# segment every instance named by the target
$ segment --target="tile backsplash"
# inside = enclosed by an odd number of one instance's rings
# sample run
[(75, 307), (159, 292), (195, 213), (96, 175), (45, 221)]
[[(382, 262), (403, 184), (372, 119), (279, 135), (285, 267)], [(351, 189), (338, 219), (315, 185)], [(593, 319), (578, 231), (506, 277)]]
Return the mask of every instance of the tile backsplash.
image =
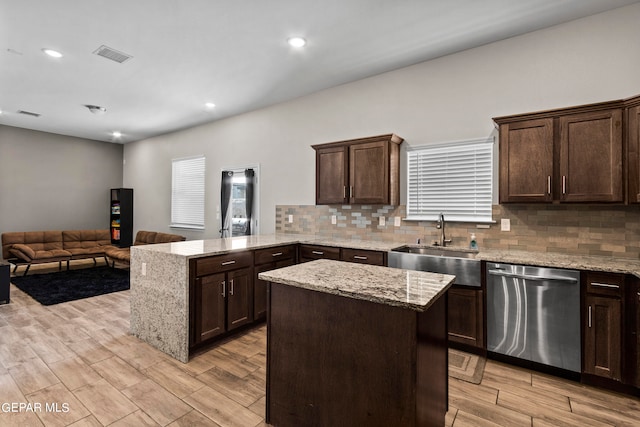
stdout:
[[(555, 252), (580, 255), (602, 255), (636, 259), (640, 258), (640, 205), (624, 206), (578, 205), (494, 205), (492, 210), (495, 223), (489, 224), (460, 223), (452, 222), (446, 224), (446, 237), (452, 240), (451, 246), (468, 247), (471, 233), (475, 233), (480, 248)], [(434, 221), (405, 221), (405, 206), (367, 205), (278, 205), (276, 209), (276, 233), (298, 233), (358, 240), (376, 240), (395, 241), (400, 244), (415, 243), (419, 237), (424, 244), (431, 244), (438, 239), (439, 233)], [(510, 219), (511, 231), (501, 231), (500, 219)], [(380, 225), (380, 217), (384, 217), (384, 225)], [(336, 220), (336, 224), (332, 224), (332, 215)], [(400, 225), (395, 226), (397, 217)], [(289, 215), (294, 221), (289, 222)]]

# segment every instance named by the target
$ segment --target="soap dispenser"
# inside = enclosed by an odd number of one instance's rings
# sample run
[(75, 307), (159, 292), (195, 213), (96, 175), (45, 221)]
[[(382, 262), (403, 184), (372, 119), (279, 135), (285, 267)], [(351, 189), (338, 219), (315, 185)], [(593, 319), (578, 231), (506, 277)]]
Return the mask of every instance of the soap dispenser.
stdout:
[(475, 233), (471, 233), (470, 243), (469, 245), (470, 249), (478, 250), (478, 247), (476, 238)]

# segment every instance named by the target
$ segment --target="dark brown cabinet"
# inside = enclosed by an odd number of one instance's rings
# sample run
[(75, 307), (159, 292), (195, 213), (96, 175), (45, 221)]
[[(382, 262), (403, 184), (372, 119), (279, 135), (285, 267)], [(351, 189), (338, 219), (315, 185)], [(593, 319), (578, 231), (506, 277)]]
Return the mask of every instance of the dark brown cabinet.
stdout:
[(618, 381), (622, 381), (622, 357), (623, 353), (622, 330), (622, 289), (625, 279), (624, 275), (608, 273), (592, 272), (586, 272), (585, 277), (586, 296), (584, 300), (586, 308), (584, 329), (583, 369), (584, 373)]
[(253, 321), (253, 252), (242, 252), (196, 259), (190, 261), (190, 346), (195, 346)]
[(267, 301), (267, 282), (258, 278), (259, 273), (279, 268), (287, 267), (296, 263), (296, 245), (289, 245), (284, 246), (255, 250), (254, 285), (254, 300), (253, 311), (254, 321), (261, 320), (266, 318)]
[(393, 133), (379, 136), (335, 142), (312, 146), (316, 151), (316, 204), (388, 204), (395, 205), (399, 204), (399, 175), (400, 153), (399, 146), (404, 140)]
[(455, 285), (448, 290), (448, 336), (450, 342), (458, 343), (481, 349), (485, 347), (484, 340), (484, 331), (483, 290), (480, 288), (468, 287)]
[(493, 119), (499, 125), (500, 141), (500, 181), (499, 197), (500, 203), (558, 202), (624, 202), (623, 145), (623, 110), (621, 101), (605, 103)]
[(387, 256), (386, 252), (382, 251), (355, 249), (316, 245), (304, 244), (299, 245), (299, 262), (306, 262), (318, 259), (326, 259), (373, 265), (387, 266)]
[(624, 201), (623, 192), (623, 182), (622, 159), (623, 152), (622, 137), (623, 130), (622, 121), (622, 110), (618, 108), (608, 110), (563, 116), (559, 117), (560, 149), (560, 181), (561, 187), (560, 200), (566, 202), (620, 202)]
[(340, 260), (340, 249), (335, 247), (312, 245), (305, 244), (301, 244), (299, 248), (299, 262), (306, 262), (318, 259)]
[(547, 117), (546, 119), (528, 120), (500, 125), (500, 174), (499, 193), (500, 203), (519, 202), (552, 202), (553, 154), (553, 119)]
[(626, 124), (626, 134), (628, 149), (628, 198), (630, 203), (640, 203), (640, 96), (626, 100), (625, 120)]
[(359, 250), (353, 249), (343, 248), (341, 252), (341, 260), (343, 261), (350, 262), (373, 265), (386, 266), (387, 264), (386, 256), (386, 252), (377, 251), (369, 250)]

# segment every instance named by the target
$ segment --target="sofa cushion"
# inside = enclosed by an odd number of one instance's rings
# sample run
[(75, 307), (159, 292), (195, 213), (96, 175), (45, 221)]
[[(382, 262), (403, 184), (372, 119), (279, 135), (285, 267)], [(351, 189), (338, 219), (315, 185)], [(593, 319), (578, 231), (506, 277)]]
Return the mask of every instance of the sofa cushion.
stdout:
[(183, 236), (175, 234), (157, 232), (147, 231), (141, 230), (137, 232), (135, 240), (134, 245), (142, 245), (149, 244), (166, 243), (182, 241), (187, 239)]
[[(30, 231), (28, 232), (10, 232), (2, 234), (2, 238), (3, 258), (9, 259), (15, 256), (20, 256), (10, 251), (15, 244), (22, 244), (28, 246), (33, 252), (44, 251), (50, 251), (63, 250), (62, 231)], [(26, 256), (30, 255), (19, 249), (17, 251), (21, 252)]]
[(18, 243), (19, 244), (13, 244), (10, 249), (10, 253), (16, 257), (25, 261), (30, 261), (36, 257), (35, 251), (30, 247), (26, 245)]
[(128, 262), (130, 261), (130, 248), (119, 248), (111, 246), (105, 249), (105, 255), (110, 258), (117, 261)]
[(64, 260), (71, 257), (71, 253), (62, 249), (40, 250), (34, 250), (30, 245), (20, 244), (14, 244), (10, 250), (12, 254), (21, 259), (28, 262), (39, 261), (51, 259), (52, 260)]
[(76, 250), (81, 249), (92, 249), (101, 246), (111, 245), (111, 241), (110, 234), (108, 229), (99, 229), (95, 230), (71, 230), (62, 232), (63, 242), (64, 249), (76, 253)]

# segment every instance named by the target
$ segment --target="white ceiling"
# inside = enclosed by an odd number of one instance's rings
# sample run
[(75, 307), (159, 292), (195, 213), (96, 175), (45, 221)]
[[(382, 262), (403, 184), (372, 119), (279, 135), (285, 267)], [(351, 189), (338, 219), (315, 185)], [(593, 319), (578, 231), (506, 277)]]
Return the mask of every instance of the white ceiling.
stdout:
[[(129, 142), (231, 116), (366, 77), (640, 1), (637, 0), (191, 0), (0, 0), (0, 124), (104, 141)], [(92, 53), (102, 45), (132, 55), (132, 59), (120, 64)], [(285, 40), (295, 34), (306, 38), (309, 44), (303, 49), (290, 48)], [(100, 105), (108, 109), (104, 115), (92, 115), (84, 104)], [(43, 55), (42, 48), (54, 48), (65, 55), (58, 60)], [(38, 118), (16, 113), (20, 110), (41, 114)], [(116, 141), (110, 133), (119, 130), (124, 135)], [(216, 107), (208, 112), (204, 102), (214, 102)]]

